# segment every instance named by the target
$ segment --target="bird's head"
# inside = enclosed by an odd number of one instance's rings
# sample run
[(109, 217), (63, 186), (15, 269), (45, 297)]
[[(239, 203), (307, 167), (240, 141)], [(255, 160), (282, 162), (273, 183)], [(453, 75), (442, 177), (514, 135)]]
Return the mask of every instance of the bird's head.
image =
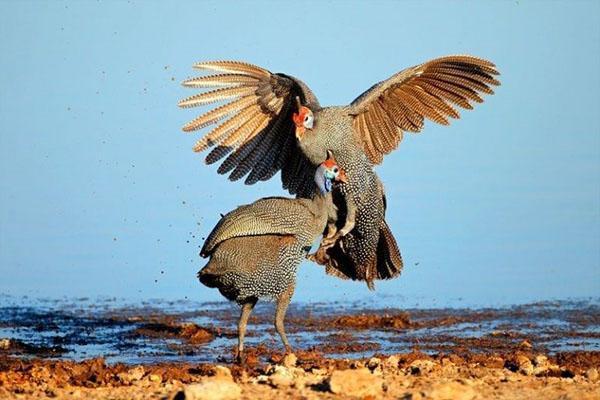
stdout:
[(318, 166), (315, 175), (315, 182), (323, 195), (324, 194), (331, 192), (333, 187), (333, 182), (347, 183), (347, 177), (344, 169), (339, 166), (331, 151), (327, 149), (327, 159)]
[(312, 130), (314, 123), (314, 116), (312, 111), (308, 108), (302, 105), (300, 101), (299, 97), (296, 97), (298, 112), (293, 114), (292, 118), (294, 122), (295, 126), (295, 134), (298, 140), (302, 140), (302, 136), (303, 136), (307, 129)]

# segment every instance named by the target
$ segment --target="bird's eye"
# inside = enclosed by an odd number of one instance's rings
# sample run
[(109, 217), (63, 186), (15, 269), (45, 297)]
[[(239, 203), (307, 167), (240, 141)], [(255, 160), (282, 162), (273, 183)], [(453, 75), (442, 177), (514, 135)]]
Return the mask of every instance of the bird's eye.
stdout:
[(334, 167), (333, 170), (333, 172), (337, 174), (339, 170), (338, 171), (338, 167)]
[(313, 113), (307, 113), (304, 118), (303, 123), (303, 124), (306, 128), (311, 129), (313, 128), (313, 124), (314, 118), (312, 114)]

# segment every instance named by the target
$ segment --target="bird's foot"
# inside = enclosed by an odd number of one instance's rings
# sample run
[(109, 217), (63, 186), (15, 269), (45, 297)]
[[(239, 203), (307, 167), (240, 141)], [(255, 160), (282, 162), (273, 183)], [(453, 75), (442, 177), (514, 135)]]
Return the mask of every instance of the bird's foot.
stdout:
[(319, 247), (319, 248), (315, 253), (309, 254), (305, 257), (308, 259), (320, 265), (326, 265), (330, 258), (326, 252), (328, 250), (322, 247)]
[(326, 237), (322, 239), (319, 250), (323, 249), (326, 250), (334, 246), (339, 239), (343, 236), (341, 232), (339, 230), (336, 234), (330, 237)]

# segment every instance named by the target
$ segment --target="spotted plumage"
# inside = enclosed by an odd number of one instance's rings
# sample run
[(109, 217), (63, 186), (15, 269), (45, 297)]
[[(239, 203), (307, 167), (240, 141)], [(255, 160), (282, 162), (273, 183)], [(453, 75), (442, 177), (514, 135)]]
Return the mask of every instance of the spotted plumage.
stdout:
[(245, 63), (226, 61), (197, 63), (195, 67), (219, 73), (187, 80), (183, 85), (203, 88), (212, 86), (218, 89), (190, 97), (179, 103), (183, 108), (220, 101), (226, 102), (183, 126), (186, 132), (208, 127), (212, 129), (195, 145), (196, 152), (214, 147), (205, 160), (211, 164), (226, 157), (218, 169), (218, 173), (228, 173), (231, 180), (245, 179), (247, 185), (269, 179), (280, 170), (283, 187), (299, 197), (310, 197), (315, 188), (312, 178), (313, 170), (324, 160), (326, 151), (331, 150), (342, 167), (346, 169), (350, 177), (348, 185), (334, 191), (334, 201), (340, 210), (336, 234), (323, 239), (320, 249), (312, 258), (325, 266), (327, 272), (339, 277), (366, 281), (371, 289), (375, 279), (388, 279), (400, 275), (402, 260), (394, 238), (385, 221), (385, 198), (383, 186), (373, 170), (373, 165), (381, 163), (384, 155), (397, 148), (405, 132), (420, 132), (426, 118), (441, 124), (448, 124), (450, 119), (460, 117), (456, 107), (472, 109), (471, 103), (483, 102), (481, 94), (493, 94), (491, 87), (499, 84), (496, 67), (489, 61), (466, 55), (458, 55), (439, 58), (404, 70), (374, 85), (347, 106), (323, 108), (308, 87), (299, 79), (280, 73), (274, 74), (262, 68)]
[(294, 289), (297, 268), (314, 242), (323, 232), (328, 224), (337, 219), (337, 209), (333, 204), (331, 191), (333, 181), (347, 182), (345, 171), (339, 168), (331, 155), (314, 173), (315, 184), (322, 189), (315, 193), (312, 199), (273, 197), (261, 199), (251, 204), (242, 206), (223, 216), (207, 238), (201, 251), (201, 256), (210, 258), (208, 263), (198, 274), (200, 281), (208, 287), (218, 288), (223, 296), (242, 305), (242, 314), (240, 318), (238, 353), (240, 358), (243, 350), (243, 341), (247, 319), (256, 302), (261, 298), (269, 298), (277, 300), (277, 308), (275, 324), (285, 346), (290, 349), (283, 326), (283, 319)]

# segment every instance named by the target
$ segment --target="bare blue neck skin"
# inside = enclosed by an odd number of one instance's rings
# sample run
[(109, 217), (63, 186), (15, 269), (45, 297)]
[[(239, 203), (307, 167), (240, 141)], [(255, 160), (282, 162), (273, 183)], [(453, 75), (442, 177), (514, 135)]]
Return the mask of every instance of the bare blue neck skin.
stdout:
[(321, 164), (317, 169), (315, 173), (315, 182), (320, 191), (322, 195), (326, 195), (332, 191), (333, 185), (332, 181), (334, 177), (329, 170)]

